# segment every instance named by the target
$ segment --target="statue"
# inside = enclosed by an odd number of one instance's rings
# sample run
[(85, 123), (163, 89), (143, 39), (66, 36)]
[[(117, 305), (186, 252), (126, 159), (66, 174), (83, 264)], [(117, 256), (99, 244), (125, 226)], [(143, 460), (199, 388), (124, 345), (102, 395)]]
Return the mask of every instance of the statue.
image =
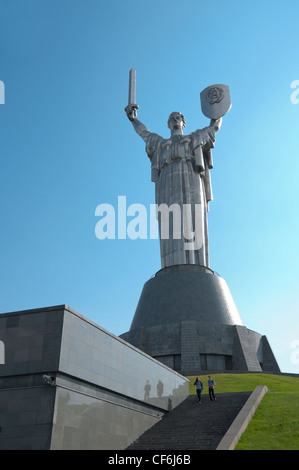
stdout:
[[(135, 85), (136, 81), (135, 70), (130, 70), (129, 101), (128, 105), (125, 109), (127, 116), (139, 136), (145, 141), (147, 154), (151, 162), (151, 170), (152, 180), (155, 184), (155, 197), (158, 210), (161, 262), (162, 268), (169, 266), (185, 264), (193, 264), (209, 267), (208, 228), (207, 222), (208, 204), (213, 199), (210, 174), (213, 165), (211, 149), (214, 148), (215, 135), (221, 127), (222, 117), (216, 114), (228, 112), (223, 109), (217, 111), (217, 102), (220, 106), (230, 108), (230, 99), (225, 85), (219, 85), (208, 88), (201, 93), (202, 109), (205, 114), (209, 114), (209, 106), (213, 109), (215, 118), (211, 119), (209, 126), (186, 135), (182, 134), (186, 123), (184, 116), (179, 112), (172, 112), (168, 119), (168, 126), (171, 132), (170, 138), (164, 138), (157, 134), (150, 132), (147, 128), (137, 117), (138, 106), (135, 102)], [(161, 214), (161, 207), (167, 208), (167, 224)]]

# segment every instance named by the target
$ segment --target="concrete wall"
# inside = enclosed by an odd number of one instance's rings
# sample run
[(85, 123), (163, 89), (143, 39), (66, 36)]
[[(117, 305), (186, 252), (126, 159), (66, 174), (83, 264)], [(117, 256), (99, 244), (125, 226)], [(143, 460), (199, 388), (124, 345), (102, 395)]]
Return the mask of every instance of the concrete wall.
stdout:
[(49, 450), (51, 441), (52, 426), (55, 398), (56, 391), (54, 387), (48, 387), (43, 384), (42, 374), (28, 374), (24, 375), (13, 375), (9, 377), (0, 377), (0, 450), (29, 450), (38, 449)]
[[(59, 306), (49, 308), (18, 312), (0, 315), (0, 339), (5, 347), (5, 364), (0, 364), (0, 449), (124, 449), (149, 427), (159, 420), (168, 409), (174, 407), (187, 397), (189, 392), (189, 384), (185, 378), (66, 306)], [(44, 383), (44, 374), (53, 377), (53, 382)], [(158, 383), (162, 385), (163, 390), (161, 395), (157, 387)], [(145, 385), (150, 385), (150, 392), (146, 393)]]
[(65, 376), (57, 376), (56, 381), (57, 385), (51, 444), (51, 450), (57, 450), (66, 449), (70, 450), (115, 449), (124, 449), (135, 440), (146, 430), (157, 422), (164, 414), (163, 410), (148, 406), (140, 402), (133, 401), (107, 390), (84, 383)]

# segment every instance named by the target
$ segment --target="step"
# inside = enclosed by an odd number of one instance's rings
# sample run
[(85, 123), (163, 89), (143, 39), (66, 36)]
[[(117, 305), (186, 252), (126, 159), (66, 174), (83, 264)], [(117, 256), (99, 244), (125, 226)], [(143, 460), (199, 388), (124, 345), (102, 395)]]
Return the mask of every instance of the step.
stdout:
[(206, 394), (202, 396), (202, 404), (199, 404), (197, 396), (191, 395), (172, 411), (164, 415), (164, 417), (129, 446), (126, 450), (190, 450), (194, 449), (201, 450), (215, 450), (224, 435), (249, 397), (252, 392), (241, 392), (239, 393), (225, 393), (216, 395), (216, 401), (211, 402)]

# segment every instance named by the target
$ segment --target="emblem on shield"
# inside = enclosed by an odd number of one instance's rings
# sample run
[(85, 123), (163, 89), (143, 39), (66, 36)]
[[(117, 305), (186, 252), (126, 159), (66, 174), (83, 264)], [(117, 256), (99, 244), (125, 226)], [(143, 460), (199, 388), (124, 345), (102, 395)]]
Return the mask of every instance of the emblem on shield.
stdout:
[(207, 117), (211, 119), (218, 119), (226, 114), (230, 109), (231, 105), (230, 91), (228, 85), (219, 84), (215, 84), (217, 85), (212, 85), (206, 88), (200, 93), (201, 103), (201, 107), (203, 114)]

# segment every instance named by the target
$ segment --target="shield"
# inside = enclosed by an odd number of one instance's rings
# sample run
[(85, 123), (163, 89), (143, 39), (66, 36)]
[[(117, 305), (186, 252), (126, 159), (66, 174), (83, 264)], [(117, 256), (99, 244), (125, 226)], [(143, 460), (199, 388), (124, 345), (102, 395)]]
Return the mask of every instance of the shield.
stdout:
[(218, 119), (226, 114), (230, 110), (231, 106), (231, 102), (229, 86), (221, 84), (216, 84), (210, 86), (206, 88), (200, 93), (201, 103), (201, 107), (203, 114), (207, 117), (211, 119)]

